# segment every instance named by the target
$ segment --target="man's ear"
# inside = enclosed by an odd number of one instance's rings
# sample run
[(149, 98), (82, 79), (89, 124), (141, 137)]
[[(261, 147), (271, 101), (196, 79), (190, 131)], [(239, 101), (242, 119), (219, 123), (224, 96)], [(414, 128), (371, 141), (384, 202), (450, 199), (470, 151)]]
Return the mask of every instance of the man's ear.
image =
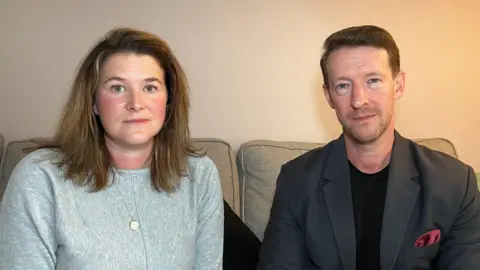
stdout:
[(334, 108), (331, 98), (330, 93), (330, 92), (327, 85), (323, 84), (323, 88), (324, 94), (329, 105), (333, 110)]
[(394, 79), (394, 96), (395, 100), (396, 100), (402, 97), (404, 93), (405, 87), (405, 72), (401, 71), (400, 71)]

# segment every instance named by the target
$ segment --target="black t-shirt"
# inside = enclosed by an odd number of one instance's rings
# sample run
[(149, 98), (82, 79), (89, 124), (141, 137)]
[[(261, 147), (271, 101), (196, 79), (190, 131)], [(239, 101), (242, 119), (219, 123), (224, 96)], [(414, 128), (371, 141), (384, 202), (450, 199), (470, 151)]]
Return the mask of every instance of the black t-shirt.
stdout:
[(388, 179), (388, 170), (389, 166), (378, 172), (373, 174), (366, 174), (360, 171), (350, 163), (350, 176), (352, 191), (352, 195), (354, 210), (356, 237), (356, 270), (371, 270), (380, 269), (380, 243), (383, 215), (386, 194), (386, 190)]

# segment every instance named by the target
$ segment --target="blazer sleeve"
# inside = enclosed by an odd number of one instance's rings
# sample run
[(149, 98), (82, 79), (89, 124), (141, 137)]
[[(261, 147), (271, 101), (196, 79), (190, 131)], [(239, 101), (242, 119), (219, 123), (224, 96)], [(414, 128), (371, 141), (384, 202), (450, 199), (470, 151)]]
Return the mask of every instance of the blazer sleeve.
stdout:
[(269, 219), (265, 232), (264, 237), (259, 256), (259, 261), (257, 266), (257, 270), (273, 270), (286, 269), (284, 270), (308, 269), (311, 265), (308, 257), (304, 239), (305, 237), (302, 229), (294, 216), (289, 202), (287, 185), (288, 181), (296, 180), (289, 178), (283, 165), (277, 180), (277, 184), (274, 196)]
[(457, 214), (450, 231), (445, 236), (444, 242), (441, 247), (437, 262), (437, 269), (442, 270), (473, 270), (480, 269), (480, 196), (475, 175), (472, 168), (468, 167), (466, 191), (460, 207)]

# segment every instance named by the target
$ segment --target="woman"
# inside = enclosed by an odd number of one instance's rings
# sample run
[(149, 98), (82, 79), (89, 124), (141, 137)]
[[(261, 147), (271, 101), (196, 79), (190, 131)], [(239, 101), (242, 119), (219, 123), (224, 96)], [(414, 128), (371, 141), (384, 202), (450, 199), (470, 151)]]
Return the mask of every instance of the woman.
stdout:
[(103, 269), (222, 269), (224, 218), (224, 208), (219, 175), (214, 164), (209, 158), (192, 148), (189, 142), (189, 101), (187, 80), (179, 63), (166, 43), (153, 34), (132, 29), (120, 28), (111, 31), (91, 50), (81, 64), (75, 78), (70, 95), (56, 133), (51, 142), (44, 143), (26, 156), (16, 167), (10, 178), (0, 210), (0, 269)]

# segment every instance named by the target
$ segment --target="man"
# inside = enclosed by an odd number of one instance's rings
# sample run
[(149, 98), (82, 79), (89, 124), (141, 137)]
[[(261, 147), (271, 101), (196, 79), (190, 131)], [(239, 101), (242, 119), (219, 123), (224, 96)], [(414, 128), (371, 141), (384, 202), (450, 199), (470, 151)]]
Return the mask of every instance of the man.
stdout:
[(404, 94), (405, 74), (400, 68), (399, 50), (392, 36), (384, 29), (374, 26), (349, 27), (333, 34), (325, 41), (321, 64), (324, 80), (324, 93), (329, 104), (335, 111), (343, 130), (342, 136), (321, 148), (313, 150), (283, 165), (279, 174), (268, 225), (266, 229), (259, 257), (258, 270), (275, 269), (353, 269), (406, 269), (438, 269), (469, 270), (480, 269), (480, 197), (474, 173), (471, 167), (447, 155), (421, 146), (403, 137), (395, 130), (393, 118), (394, 102)]

